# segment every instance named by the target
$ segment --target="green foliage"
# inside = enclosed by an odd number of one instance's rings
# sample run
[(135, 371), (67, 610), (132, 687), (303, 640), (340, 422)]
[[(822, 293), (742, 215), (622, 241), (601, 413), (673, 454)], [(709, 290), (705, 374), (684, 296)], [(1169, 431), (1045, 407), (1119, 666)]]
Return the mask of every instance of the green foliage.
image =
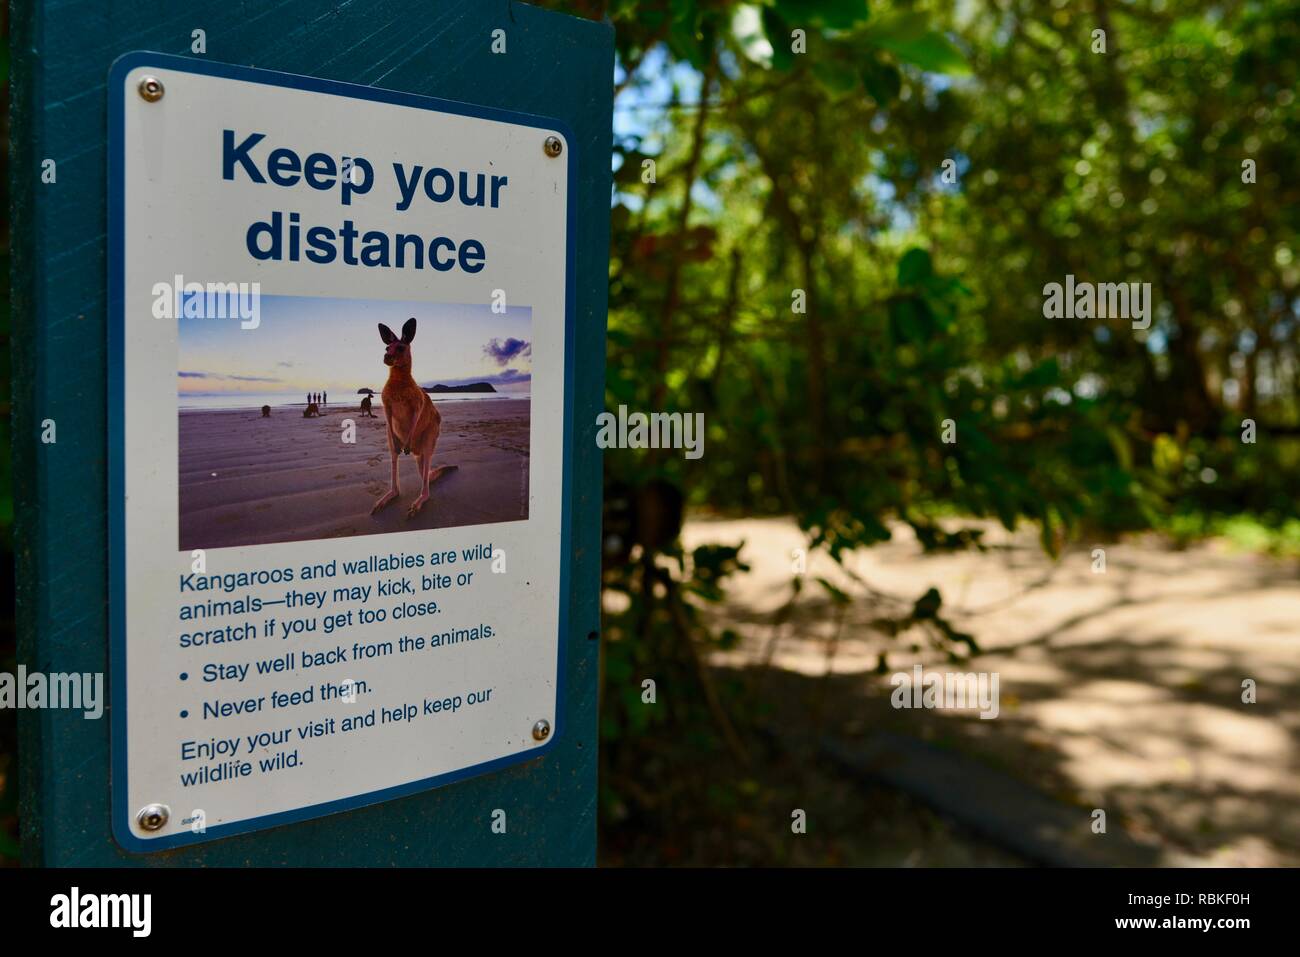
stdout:
[(1227, 516), (1196, 512), (1180, 512), (1162, 520), (1159, 527), (1177, 545), (1184, 546), (1206, 538), (1219, 538), (1235, 549), (1248, 552), (1267, 554), (1280, 558), (1300, 559), (1300, 519), (1290, 518), (1279, 521), (1276, 516), (1264, 517), (1244, 513)]
[[(887, 538), (888, 519), (902, 518), (941, 544), (926, 516), (946, 507), (1013, 525), (1026, 518), (1038, 523), (1050, 551), (1084, 528), (1142, 529), (1183, 508), (1295, 515), (1300, 423), (1296, 399), (1297, 187), (1282, 175), (1300, 119), (1295, 97), (1300, 36), (1294, 1), (1251, 5), (1218, 16), (1191, 2), (1171, 2), (1159, 11), (1124, 7), (1106, 11), (1109, 54), (1091, 52), (1092, 14), (1020, 1), (955, 16), (945, 4), (759, 3), (749, 34), (739, 28), (743, 3), (647, 2), (621, 4), (613, 16), (623, 65), (637, 66), (662, 34), (665, 10), (690, 21), (697, 44), (684, 59), (705, 79), (704, 108), (665, 109), (659, 122), (620, 139), (612, 222), (610, 403), (705, 411), (709, 424), (706, 461), (688, 472), (679, 458), (620, 454), (611, 466), (624, 475), (647, 469), (683, 486), (692, 504), (750, 513), (790, 512), (831, 555)], [(1150, 331), (1134, 331), (1126, 320), (1044, 320), (1041, 287), (1068, 274), (1083, 280), (1151, 282), (1155, 307)], [(652, 155), (660, 166), (657, 184), (639, 182), (639, 161)], [(1248, 155), (1259, 163), (1259, 182), (1242, 184), (1239, 163)], [(1240, 419), (1259, 421), (1261, 442), (1241, 444)], [(806, 31), (807, 54), (790, 51), (794, 28)], [(936, 441), (945, 420), (955, 423), (957, 443)], [(766, 35), (772, 55), (756, 54), (752, 30)], [(938, 177), (945, 158), (961, 173), (956, 183)], [(805, 311), (789, 308), (796, 288), (807, 295)]]
[(866, 0), (774, 0), (773, 7), (790, 23), (810, 22), (818, 26), (836, 30), (849, 29), (864, 21), (869, 16), (869, 6)]
[(900, 59), (931, 72), (953, 75), (964, 75), (970, 72), (969, 65), (960, 50), (940, 32), (931, 28), (929, 18), (924, 14), (902, 13), (875, 20), (863, 34), (872, 45), (895, 54)]
[[(1182, 538), (1210, 534), (1289, 554), (1300, 529), (1300, 181), (1292, 174), (1300, 117), (1300, 2), (1287, 0), (1215, 5), (1186, 0), (1149, 4), (810, 0), (629, 0), (561, 6), (614, 21), (620, 68), (612, 222), (607, 403), (645, 410), (705, 413), (705, 458), (694, 462), (665, 451), (607, 453), (609, 479), (626, 486), (667, 481), (695, 508), (730, 514), (791, 514), (814, 550), (842, 562), (851, 551), (887, 540), (901, 521), (927, 550), (982, 547), (980, 532), (949, 521), (955, 515), (1035, 525), (1049, 554), (1079, 536), (1158, 528)], [(716, 602), (739, 554), (681, 556), (672, 546), (656, 560), (653, 547), (607, 571), (607, 584), (626, 604), (607, 621), (607, 678), (656, 674), (691, 690), (651, 716), (622, 690), (605, 707), (607, 741), (643, 740), (644, 721), (667, 720), (707, 748), (727, 740), (692, 658), (734, 638), (709, 634), (694, 610)], [(1044, 286), (1072, 275), (1082, 282), (1151, 284), (1150, 328), (1135, 330), (1130, 317), (1064, 321), (1043, 317)], [(946, 656), (976, 652), (973, 641), (945, 621), (939, 590), (919, 582), (914, 602), (872, 612), (875, 631), (903, 640), (919, 634)], [(793, 578), (789, 601), (825, 600), (834, 616), (862, 598), (826, 577)], [(641, 162), (655, 159), (657, 182), (641, 182)], [(1107, 52), (1092, 52), (1092, 30), (1106, 30)], [(1244, 418), (1258, 424), (1255, 444), (1241, 441)], [(1256, 164), (1256, 182), (1243, 181), (1243, 161)]]
[[(604, 641), (600, 735), (606, 742), (641, 738), (650, 728), (666, 724), (692, 728), (704, 746), (717, 747), (720, 743), (700, 687), (693, 642), (706, 636), (722, 648), (735, 644), (737, 637), (732, 631), (709, 636), (700, 616), (702, 607), (722, 600), (726, 577), (749, 570), (739, 558), (740, 547), (708, 545), (697, 548), (688, 556), (673, 546), (663, 556), (677, 568), (674, 576), (668, 566), (642, 561), (606, 577), (607, 605), (612, 601), (619, 609), (606, 613), (602, 628)], [(658, 684), (655, 704), (644, 703), (642, 682), (648, 677)]]

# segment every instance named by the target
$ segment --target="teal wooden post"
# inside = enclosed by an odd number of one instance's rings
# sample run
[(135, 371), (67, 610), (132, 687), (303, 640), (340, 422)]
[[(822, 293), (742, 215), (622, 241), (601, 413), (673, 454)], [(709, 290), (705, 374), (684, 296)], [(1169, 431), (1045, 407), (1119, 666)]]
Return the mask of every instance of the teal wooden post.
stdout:
[[(572, 129), (577, 146), (576, 317), (572, 526), (573, 558), (565, 652), (565, 734), (545, 757), (508, 769), (366, 808), (161, 853), (130, 855), (115, 844), (110, 827), (110, 720), (87, 720), (77, 711), (22, 712), (20, 728), (21, 821), (25, 863), (32, 865), (592, 865), (595, 860), (596, 770), (596, 692), (601, 475), (593, 425), (603, 402), (613, 53), (611, 28), (502, 0), (372, 0), (366, 3), (307, 0), (248, 6), (217, 0), (150, 0), (108, 7), (98, 0), (39, 3), (17, 2), (13, 15), (12, 156), (15, 388), (14, 407), (19, 659), (32, 672), (109, 672), (107, 542), (107, 81), (111, 62), (132, 49), (191, 55), (192, 30), (205, 30), (207, 59), (427, 95), (556, 118)], [(40, 444), (40, 422), (57, 421), (58, 444)], [(491, 833), (493, 809), (508, 811), (508, 834)], [(491, 53), (491, 32), (508, 31), (508, 54)], [(41, 183), (42, 160), (57, 162), (56, 183)]]

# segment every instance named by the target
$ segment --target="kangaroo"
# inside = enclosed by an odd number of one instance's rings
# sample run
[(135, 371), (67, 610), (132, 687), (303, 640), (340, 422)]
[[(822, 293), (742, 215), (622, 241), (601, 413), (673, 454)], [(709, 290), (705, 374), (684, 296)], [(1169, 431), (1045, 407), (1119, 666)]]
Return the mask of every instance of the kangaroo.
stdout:
[(412, 356), (410, 345), (416, 334), (416, 319), (412, 317), (403, 325), (400, 339), (383, 323), (378, 324), (379, 333), (386, 346), (383, 362), (389, 367), (388, 379), (382, 391), (382, 401), (385, 413), (387, 438), (391, 461), (391, 488), (376, 501), (371, 514), (377, 513), (399, 495), (398, 470), (398, 455), (415, 453), (422, 489), (407, 511), (407, 519), (414, 517), (428, 500), (430, 481), (445, 468), (433, 470), (432, 457), (440, 433), (441, 415), (429, 397), (411, 376)]

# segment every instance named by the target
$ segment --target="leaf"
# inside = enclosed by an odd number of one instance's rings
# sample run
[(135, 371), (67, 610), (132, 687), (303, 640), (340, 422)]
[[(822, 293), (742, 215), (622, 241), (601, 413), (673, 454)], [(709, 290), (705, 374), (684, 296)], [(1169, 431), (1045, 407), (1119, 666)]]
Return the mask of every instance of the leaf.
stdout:
[(686, 60), (698, 70), (703, 70), (707, 57), (708, 45), (700, 30), (700, 16), (696, 0), (672, 0), (672, 12), (673, 16), (667, 39), (668, 48), (677, 58)]
[(788, 70), (793, 66), (795, 55), (792, 50), (791, 27), (773, 8), (764, 7), (762, 11), (762, 22), (765, 34), (772, 47), (772, 66), (779, 70)]
[(1063, 530), (1059, 511), (1055, 507), (1047, 506), (1041, 510), (1040, 519), (1040, 541), (1045, 553), (1054, 558), (1058, 557), (1060, 542), (1057, 533)]
[(915, 620), (925, 620), (935, 618), (942, 604), (942, 596), (936, 588), (931, 587), (915, 601), (912, 616)]
[(1131, 472), (1133, 467), (1133, 459), (1131, 445), (1127, 437), (1122, 430), (1112, 424), (1106, 427), (1106, 433), (1121, 468), (1127, 472)]
[(830, 29), (849, 29), (869, 18), (869, 4), (864, 0), (776, 0), (775, 6), (788, 21), (796, 23), (806, 19)]
[(901, 76), (896, 66), (873, 59), (860, 69), (864, 86), (870, 96), (882, 107), (886, 106), (897, 98), (901, 90)]
[(929, 309), (922, 299), (913, 296), (897, 297), (890, 305), (891, 330), (898, 343), (925, 343), (930, 337), (933, 325), (930, 319)]
[(813, 63), (812, 71), (821, 85), (829, 92), (834, 95), (841, 95), (853, 91), (858, 86), (858, 77), (851, 67), (831, 60), (819, 59)]
[(963, 54), (942, 34), (932, 31), (915, 41), (902, 42), (895, 45), (881, 44), (896, 55), (930, 72), (953, 75), (969, 75), (970, 68)]
[(741, 643), (742, 637), (736, 630), (728, 628), (723, 630), (718, 636), (718, 646), (723, 650), (731, 650), (737, 648)]
[(851, 600), (848, 594), (828, 580), (819, 576), (816, 580), (823, 588), (834, 603), (838, 605), (848, 604)]
[(897, 42), (910, 42), (921, 38), (928, 31), (928, 19), (923, 13), (912, 12), (883, 15), (873, 21), (863, 34), (876, 46), (884, 46), (882, 41)]
[(901, 258), (898, 265), (898, 284), (905, 287), (915, 285), (932, 275), (932, 265), (929, 253), (923, 249), (914, 246), (906, 252)]
[(930, 72), (958, 75), (970, 74), (970, 67), (961, 51), (940, 32), (929, 29), (925, 18), (922, 14), (908, 13), (873, 23), (866, 36), (874, 46), (889, 51), (899, 58)]

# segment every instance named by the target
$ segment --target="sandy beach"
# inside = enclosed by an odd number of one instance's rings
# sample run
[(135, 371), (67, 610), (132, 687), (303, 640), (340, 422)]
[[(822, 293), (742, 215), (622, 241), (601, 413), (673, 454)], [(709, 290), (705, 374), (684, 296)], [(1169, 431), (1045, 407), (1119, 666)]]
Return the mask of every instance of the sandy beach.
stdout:
[[(400, 498), (377, 515), (369, 515), (375, 500), (388, 488), (390, 469), (382, 404), (375, 396), (373, 419), (361, 415), (358, 401), (327, 405), (319, 418), (303, 419), (301, 404), (273, 407), (270, 418), (263, 418), (259, 409), (179, 411), (180, 550), (342, 537), (521, 520), (527, 518), (530, 423), (529, 399), (478, 399), (437, 402), (443, 426), (434, 457), (434, 466), (458, 466), (435, 480), (423, 511), (408, 521), (406, 508), (419, 492), (414, 455), (399, 457)], [(356, 423), (356, 444), (341, 441), (343, 420), (350, 418)]]

